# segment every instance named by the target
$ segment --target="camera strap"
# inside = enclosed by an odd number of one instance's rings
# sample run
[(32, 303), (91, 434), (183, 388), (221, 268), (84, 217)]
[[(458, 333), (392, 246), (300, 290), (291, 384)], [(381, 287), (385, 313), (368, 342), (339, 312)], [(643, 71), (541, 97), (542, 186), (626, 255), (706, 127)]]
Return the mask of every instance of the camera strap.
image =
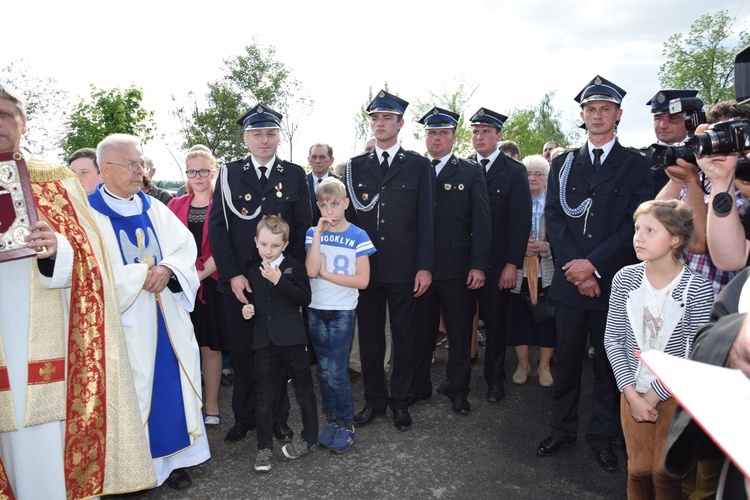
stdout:
[(734, 184), (735, 176), (733, 174), (726, 192), (717, 193), (712, 200), (712, 207), (717, 216), (725, 218), (735, 206), (735, 202), (733, 197), (730, 193), (730, 190), (734, 189)]

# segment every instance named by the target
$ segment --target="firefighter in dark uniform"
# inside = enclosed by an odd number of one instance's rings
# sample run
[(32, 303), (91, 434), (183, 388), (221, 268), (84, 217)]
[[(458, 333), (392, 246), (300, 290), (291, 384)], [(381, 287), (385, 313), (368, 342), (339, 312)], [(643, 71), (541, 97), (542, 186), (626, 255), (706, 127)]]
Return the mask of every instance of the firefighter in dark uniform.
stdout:
[[(255, 425), (255, 410), (256, 392), (254, 358), (252, 348), (252, 323), (244, 320), (241, 313), (242, 305), (248, 303), (246, 294), (252, 292), (245, 276), (250, 266), (259, 266), (261, 260), (254, 243), (257, 223), (264, 215), (277, 214), (289, 223), (291, 231), (288, 250), (295, 259), (304, 262), (304, 236), (311, 223), (311, 210), (307, 183), (304, 170), (298, 165), (280, 160), (276, 155), (279, 142), (279, 132), (282, 115), (268, 107), (258, 104), (237, 122), (244, 128), (244, 140), (251, 154), (242, 160), (231, 162), (221, 168), (215, 188), (209, 222), (209, 240), (220, 278), (218, 288), (224, 298), (230, 352), (235, 374), (232, 403), (235, 421), (224, 440), (229, 443), (241, 440)], [(274, 411), (274, 434), (278, 439), (291, 440), (293, 434), (287, 424), (289, 404), (286, 388), (286, 372), (280, 375)]]
[(489, 257), (491, 228), (490, 208), (484, 174), (478, 163), (458, 158), (452, 154), (459, 114), (435, 107), (418, 122), (424, 125), (427, 151), (435, 172), (434, 268), (432, 285), (418, 301), (417, 343), (415, 347), (415, 373), (411, 393), (413, 401), (429, 398), (432, 393), (430, 374), (431, 363), (440, 321), (441, 311), (450, 347), (446, 369), (446, 377), (438, 391), (450, 399), (454, 413), (465, 415), (470, 413), (468, 398), (471, 370), (471, 345), (473, 321), (477, 300), (477, 292), (484, 284)]
[(636, 261), (632, 243), (634, 231), (633, 214), (638, 205), (653, 196), (653, 180), (648, 161), (636, 150), (622, 146), (616, 138), (616, 127), (622, 115), (620, 105), (626, 91), (597, 75), (574, 99), (581, 104), (581, 116), (588, 132), (588, 141), (581, 147), (568, 150), (554, 159), (550, 171), (545, 212), (548, 238), (555, 255), (555, 269), (549, 295), (554, 302), (557, 334), (557, 367), (551, 417), (551, 435), (539, 444), (536, 453), (540, 456), (552, 455), (576, 439), (578, 431), (578, 404), (580, 399), (582, 366), (587, 334), (590, 330), (595, 353), (595, 377), (593, 393), (593, 414), (586, 431), (586, 440), (596, 453), (597, 462), (605, 470), (616, 470), (618, 459), (611, 446), (613, 440), (619, 437), (619, 407), (620, 395), (604, 349), (604, 333), (612, 279), (621, 268)]
[(485, 323), (487, 341), (485, 351), (484, 376), (487, 386), (487, 401), (496, 403), (505, 397), (504, 382), (506, 377), (504, 367), (507, 339), (506, 328), (508, 303), (511, 289), (516, 285), (516, 269), (523, 267), (528, 239), (531, 232), (531, 218), (532, 202), (526, 167), (498, 150), (498, 144), (502, 136), (502, 127), (507, 117), (501, 114), (481, 107), (471, 118), (473, 145), (477, 153), (470, 158), (480, 164), (484, 171), (488, 191), (492, 223), (490, 257), (484, 286), (479, 291), (480, 315)]
[[(354, 417), (354, 425), (367, 425), (389, 405), (392, 410), (396, 429), (406, 431), (411, 427), (412, 421), (408, 411), (410, 389), (414, 368), (412, 359), (416, 326), (416, 298), (424, 294), (430, 285), (433, 268), (433, 221), (434, 175), (429, 161), (415, 152), (405, 150), (398, 144), (398, 134), (404, 123), (403, 114), (409, 103), (382, 90), (367, 108), (376, 142), (375, 150), (353, 158), (347, 164), (345, 179), (351, 202), (348, 220), (366, 231), (378, 251), (370, 257), (371, 269), (369, 286), (360, 294), (357, 312), (365, 398), (365, 408)], [(390, 383), (390, 397), (384, 381), (385, 325), (386, 302), (389, 308), (393, 342), (393, 367)]]
[[(688, 134), (685, 121), (685, 112), (672, 113), (670, 109), (670, 101), (674, 99), (695, 98), (699, 92), (695, 90), (661, 90), (645, 104), (651, 107), (651, 112), (653, 116), (653, 125), (658, 145), (672, 145), (684, 142)], [(658, 195), (662, 188), (670, 181), (665, 169), (660, 168), (651, 171), (654, 178), (654, 198)]]

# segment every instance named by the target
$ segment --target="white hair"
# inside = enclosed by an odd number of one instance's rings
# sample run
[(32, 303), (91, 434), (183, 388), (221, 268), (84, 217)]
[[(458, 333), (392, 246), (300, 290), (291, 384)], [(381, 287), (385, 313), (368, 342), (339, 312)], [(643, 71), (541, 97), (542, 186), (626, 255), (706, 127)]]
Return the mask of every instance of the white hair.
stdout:
[(541, 155), (531, 155), (525, 157), (522, 161), (527, 169), (533, 167), (541, 169), (545, 175), (549, 175), (550, 166), (546, 159)]
[(96, 153), (98, 165), (102, 165), (104, 151), (110, 149), (114, 149), (122, 145), (126, 145), (131, 144), (137, 148), (140, 144), (140, 139), (135, 136), (127, 134), (112, 134), (103, 139), (97, 146)]

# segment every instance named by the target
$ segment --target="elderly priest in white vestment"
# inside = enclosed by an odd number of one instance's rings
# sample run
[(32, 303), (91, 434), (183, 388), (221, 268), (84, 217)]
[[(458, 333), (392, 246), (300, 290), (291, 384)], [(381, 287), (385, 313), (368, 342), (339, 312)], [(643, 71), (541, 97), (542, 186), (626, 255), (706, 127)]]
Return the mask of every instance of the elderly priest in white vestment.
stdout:
[[(32, 256), (16, 260), (0, 259), (0, 498), (74, 500), (139, 490), (155, 484), (156, 480), (136, 401), (111, 270), (106, 251), (78, 178), (66, 167), (49, 163), (22, 152), (19, 141), (26, 130), (25, 106), (15, 94), (0, 83), (0, 253), (24, 251), (28, 243)], [(30, 213), (24, 200), (20, 173), (26, 164), (34, 203), (40, 222), (29, 227), (33, 232), (23, 239)]]
[(132, 371), (141, 412), (147, 433), (159, 485), (166, 481), (168, 486), (179, 489), (189, 486), (192, 482), (184, 468), (197, 465), (211, 457), (201, 414), (199, 348), (196, 342), (189, 313), (193, 308), (199, 282), (195, 264), (197, 250), (192, 234), (168, 208), (140, 191), (145, 164), (137, 137), (116, 133), (104, 139), (97, 147), (97, 158), (104, 182), (88, 197), (111, 257)]

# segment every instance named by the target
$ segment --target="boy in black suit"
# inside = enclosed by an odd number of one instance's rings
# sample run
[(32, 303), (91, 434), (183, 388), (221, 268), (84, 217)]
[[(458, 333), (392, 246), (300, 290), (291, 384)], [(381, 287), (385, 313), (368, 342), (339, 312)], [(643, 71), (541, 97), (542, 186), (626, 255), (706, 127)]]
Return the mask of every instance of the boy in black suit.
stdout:
[(258, 388), (258, 399), (256, 408), (257, 437), (259, 450), (254, 467), (257, 472), (268, 472), (271, 468), (273, 437), (273, 424), (272, 407), (276, 393), (276, 386), (279, 370), (283, 366), (291, 376), (302, 415), (303, 427), (301, 438), (283, 446), (282, 451), (287, 458), (296, 459), (310, 451), (316, 442), (318, 431), (317, 407), (307, 353), (307, 340), (300, 308), (309, 305), (311, 298), (311, 290), (305, 266), (282, 253), (288, 246), (290, 227), (280, 216), (266, 216), (258, 223), (255, 242), (262, 261), (260, 267), (251, 266), (246, 275), (253, 291), (253, 303), (242, 306), (243, 317), (248, 320), (257, 314), (253, 334), (253, 348), (255, 355), (255, 375)]

